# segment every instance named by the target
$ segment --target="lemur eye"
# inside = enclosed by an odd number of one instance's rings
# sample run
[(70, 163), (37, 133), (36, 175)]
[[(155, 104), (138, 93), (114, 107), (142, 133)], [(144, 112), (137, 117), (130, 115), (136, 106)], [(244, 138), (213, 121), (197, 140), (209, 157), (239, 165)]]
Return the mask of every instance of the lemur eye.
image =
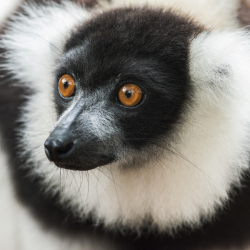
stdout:
[(73, 96), (75, 89), (75, 82), (73, 78), (69, 75), (66, 74), (64, 75), (60, 78), (58, 85), (58, 87), (60, 94), (64, 97), (69, 97)]
[(118, 97), (121, 103), (126, 106), (131, 107), (132, 107), (138, 104), (142, 98), (142, 92), (140, 87), (134, 84), (126, 84), (119, 90)]

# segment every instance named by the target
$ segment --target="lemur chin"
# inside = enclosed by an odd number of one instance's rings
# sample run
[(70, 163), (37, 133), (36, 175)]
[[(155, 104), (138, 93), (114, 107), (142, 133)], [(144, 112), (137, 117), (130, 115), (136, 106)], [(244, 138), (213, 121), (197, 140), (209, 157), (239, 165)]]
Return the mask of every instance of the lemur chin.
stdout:
[[(250, 218), (248, 213), (242, 213), (242, 207), (249, 211), (250, 201), (243, 203), (239, 197), (248, 192), (241, 186), (247, 186), (246, 174), (249, 170), (250, 125), (250, 33), (242, 27), (248, 23), (250, 7), (247, 1), (228, 0), (176, 0), (134, 1), (116, 0), (109, 2), (54, 0), (46, 1), (24, 1), (17, 11), (5, 22), (0, 38), (1, 72), (0, 113), (1, 143), (0, 165), (3, 169), (0, 174), (4, 180), (0, 209), (4, 220), (8, 225), (8, 232), (0, 236), (0, 248), (8, 250), (21, 249), (73, 249), (174, 249), (214, 249), (222, 242), (235, 247), (236, 241), (245, 246), (250, 226), (244, 225)], [(196, 231), (177, 241), (168, 236), (185, 231)], [(145, 231), (147, 236), (132, 241), (129, 234), (144, 235)], [(21, 233), (18, 246), (13, 246), (17, 231)], [(230, 230), (237, 230), (239, 237), (231, 237)], [(206, 231), (207, 238), (199, 234), (199, 228)], [(34, 230), (33, 242), (26, 232)], [(45, 241), (49, 242), (48, 247), (36, 245)], [(159, 247), (149, 247), (152, 242), (159, 242)], [(65, 244), (60, 245), (59, 235)], [(165, 239), (157, 241), (159, 235)], [(18, 219), (13, 221), (13, 213)], [(214, 240), (216, 235), (221, 241)], [(204, 247), (209, 242), (209, 248)]]

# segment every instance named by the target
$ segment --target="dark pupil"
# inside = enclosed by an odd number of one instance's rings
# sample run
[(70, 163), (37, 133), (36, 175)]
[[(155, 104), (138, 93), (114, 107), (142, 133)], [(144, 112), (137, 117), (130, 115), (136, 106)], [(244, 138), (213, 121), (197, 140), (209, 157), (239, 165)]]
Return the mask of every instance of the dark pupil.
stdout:
[(132, 91), (130, 90), (128, 90), (125, 92), (125, 96), (128, 98), (130, 98), (132, 95)]
[(64, 88), (67, 89), (69, 85), (67, 81), (65, 81), (64, 84)]

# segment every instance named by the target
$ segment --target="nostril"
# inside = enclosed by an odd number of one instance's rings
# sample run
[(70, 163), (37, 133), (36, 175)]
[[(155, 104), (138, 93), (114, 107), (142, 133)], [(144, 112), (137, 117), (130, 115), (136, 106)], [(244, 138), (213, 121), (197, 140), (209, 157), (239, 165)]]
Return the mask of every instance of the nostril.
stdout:
[(52, 145), (51, 141), (47, 140), (46, 140), (44, 144), (45, 152), (46, 155), (49, 160), (49, 161), (53, 161), (53, 158)]
[(55, 147), (56, 152), (58, 156), (62, 156), (66, 154), (71, 151), (74, 146), (74, 143), (69, 143), (67, 144), (61, 144), (59, 147)]

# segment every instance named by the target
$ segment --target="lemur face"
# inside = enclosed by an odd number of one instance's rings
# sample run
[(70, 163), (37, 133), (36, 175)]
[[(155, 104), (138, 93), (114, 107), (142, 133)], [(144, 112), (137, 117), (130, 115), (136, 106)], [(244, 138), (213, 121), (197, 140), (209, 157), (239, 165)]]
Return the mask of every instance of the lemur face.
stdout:
[[(84, 24), (70, 37), (65, 46), (64, 52), (58, 61), (54, 89), (59, 122), (45, 144), (45, 150), (48, 158), (58, 166), (70, 169), (87, 170), (114, 162), (120, 162), (123, 167), (125, 163), (129, 167), (136, 166), (141, 167), (145, 161), (149, 161), (156, 157), (163, 148), (168, 148), (167, 136), (180, 121), (180, 113), (184, 111), (184, 107), (188, 94), (191, 90), (188, 68), (189, 41), (200, 30), (190, 22), (171, 13), (146, 9), (127, 9), (115, 10), (111, 12), (102, 14)], [(74, 88), (69, 96), (63, 96), (59, 85), (65, 75), (63, 91), (70, 91), (68, 81), (73, 81)], [(67, 80), (67, 76), (71, 79)]]
[(51, 198), (55, 215), (59, 205), (64, 215), (83, 220), (90, 216), (96, 223), (102, 222), (106, 227), (121, 229), (123, 225), (139, 232), (146, 222), (149, 229), (172, 232), (184, 225), (199, 226), (200, 222), (210, 218), (227, 200), (232, 186), (239, 184), (242, 173), (248, 167), (249, 143), (250, 106), (248, 102), (250, 92), (249, 83), (248, 37), (244, 33), (207, 31), (180, 10), (149, 7), (114, 8), (98, 13), (90, 13), (83, 7), (66, 0), (60, 4), (50, 3), (24, 5), (22, 10), (25, 14), (16, 15), (7, 27), (0, 44), (6, 51), (2, 68), (11, 73), (25, 93), (26, 97), (24, 104), (20, 107), (19, 124), (15, 131), (18, 138), (18, 156), (24, 167), (14, 166), (14, 171), (23, 177), (19, 189), (28, 197), (27, 191), (35, 187), (40, 198), (35, 198), (37, 209), (50, 203), (46, 199)]

